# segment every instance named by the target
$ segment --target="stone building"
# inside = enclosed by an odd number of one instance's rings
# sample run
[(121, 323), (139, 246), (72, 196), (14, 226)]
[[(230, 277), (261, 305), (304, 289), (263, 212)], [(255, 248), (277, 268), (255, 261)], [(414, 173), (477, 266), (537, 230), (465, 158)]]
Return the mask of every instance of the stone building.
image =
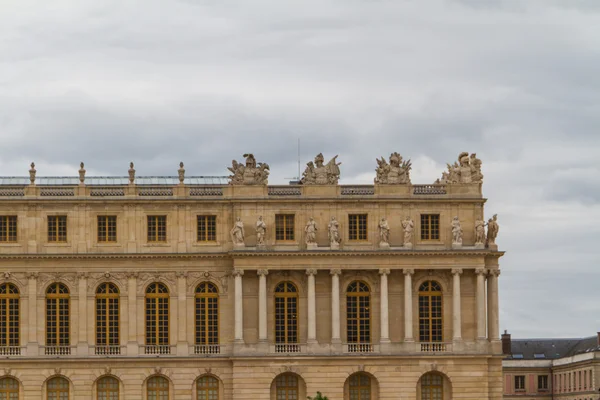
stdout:
[(320, 391), (332, 400), (397, 400), (502, 399), (502, 352), (498, 324), (498, 284), (500, 252), (495, 243), (498, 227), (495, 216), (485, 224), (480, 161), (463, 153), (436, 184), (419, 185), (410, 183), (410, 165), (395, 152), (388, 160), (378, 160), (376, 185), (339, 185), (340, 166), (335, 157), (326, 165), (321, 154), (309, 164), (299, 185), (268, 186), (269, 166), (248, 155), (245, 163), (232, 162), (230, 179), (185, 176), (183, 163), (174, 177), (138, 177), (132, 163), (127, 177), (87, 177), (83, 162), (78, 176), (63, 178), (39, 177), (33, 163), (28, 178), (0, 178), (0, 399), (220, 400), (243, 399), (297, 400)]
[(595, 400), (600, 399), (600, 383), (597, 379), (600, 375), (600, 331), (596, 336), (574, 339), (525, 339), (511, 340), (511, 335), (505, 332), (502, 336), (503, 351), (507, 357), (503, 360), (504, 388), (504, 398), (508, 399), (575, 400)]

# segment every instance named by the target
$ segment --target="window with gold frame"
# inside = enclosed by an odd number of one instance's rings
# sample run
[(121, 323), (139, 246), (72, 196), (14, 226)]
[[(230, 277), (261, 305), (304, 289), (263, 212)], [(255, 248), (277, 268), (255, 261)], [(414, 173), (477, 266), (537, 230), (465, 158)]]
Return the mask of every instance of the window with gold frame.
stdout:
[(421, 240), (440, 240), (440, 214), (421, 214), (421, 223), (420, 227), (421, 231)]
[(5, 378), (0, 379), (0, 400), (15, 400), (19, 399), (19, 382), (13, 378), (7, 377), (3, 377)]
[(110, 376), (106, 376), (99, 379), (97, 383), (97, 400), (118, 400), (120, 395), (119, 381), (115, 378)]
[(275, 344), (298, 344), (298, 288), (291, 282), (286, 281), (278, 284), (275, 289)]
[(47, 383), (47, 400), (69, 400), (70, 396), (69, 395), (69, 382), (65, 379), (61, 377), (56, 377), (51, 379)]
[(0, 347), (14, 347), (19, 346), (20, 331), (19, 310), (19, 290), (13, 283), (5, 283), (0, 286)]
[(119, 291), (116, 285), (107, 282), (99, 285), (96, 291), (96, 346), (119, 346)]
[(276, 400), (295, 400), (299, 399), (299, 390), (298, 377), (293, 374), (280, 374), (276, 379)]
[(219, 381), (215, 377), (206, 375), (199, 378), (198, 377), (196, 391), (197, 389), (197, 400), (219, 400)]
[(146, 290), (145, 304), (146, 322), (146, 345), (169, 345), (169, 294), (168, 289), (164, 284), (155, 282), (149, 285)]
[(170, 400), (169, 383), (167, 379), (161, 376), (155, 376), (148, 379), (147, 386), (147, 400)]
[(0, 216), (0, 242), (17, 242), (17, 216)]
[(347, 340), (348, 343), (370, 343), (370, 288), (365, 282), (359, 281), (354, 281), (348, 285), (347, 289), (346, 298)]
[(166, 242), (167, 238), (167, 215), (153, 215), (151, 216), (147, 216), (147, 242)]
[(295, 241), (295, 214), (275, 214), (275, 239), (278, 241)]
[(371, 400), (371, 380), (369, 376), (365, 374), (361, 373), (357, 373), (349, 377), (349, 400)]
[(46, 292), (46, 346), (69, 346), (70, 342), (70, 297), (68, 288), (63, 283), (52, 283), (48, 288)]
[(349, 214), (348, 217), (349, 224), (348, 225), (348, 236), (349, 240), (354, 241), (364, 241), (368, 240), (368, 214)]
[(441, 375), (433, 373), (426, 373), (421, 379), (421, 400), (443, 400), (443, 379)]
[(442, 302), (442, 292), (441, 285), (435, 281), (426, 281), (421, 284), (419, 288), (418, 300), (419, 308), (419, 340), (422, 342), (443, 342), (443, 325)]
[(213, 284), (209, 282), (202, 282), (196, 287), (195, 294), (195, 308), (196, 326), (195, 341), (196, 345), (215, 345), (219, 344), (219, 295), (217, 287)]
[(215, 215), (197, 215), (197, 242), (216, 242), (217, 238), (216, 235), (216, 231), (217, 227), (216, 220), (217, 219)]
[(97, 218), (97, 238), (98, 242), (117, 242), (117, 217), (113, 215), (98, 215)]
[(67, 216), (63, 215), (55, 215), (53, 216), (48, 216), (48, 242), (67, 242)]

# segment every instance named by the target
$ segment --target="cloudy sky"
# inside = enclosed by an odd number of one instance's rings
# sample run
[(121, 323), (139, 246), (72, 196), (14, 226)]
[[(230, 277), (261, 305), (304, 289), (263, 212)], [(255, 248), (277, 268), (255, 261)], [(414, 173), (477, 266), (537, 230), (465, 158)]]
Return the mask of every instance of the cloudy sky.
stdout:
[(436, 0), (238, 0), (51, 1), (0, 0), (0, 175), (27, 175), (28, 163), (35, 160), (39, 175), (75, 175), (80, 161), (85, 161), (88, 175), (126, 175), (129, 161), (134, 161), (139, 175), (175, 175), (179, 161), (184, 161), (188, 175), (225, 175), (231, 159), (250, 151), (271, 165), (271, 183), (282, 183), (297, 174), (297, 141), (300, 137), (302, 165), (321, 151), (328, 157), (338, 154), (342, 163), (342, 183), (372, 183), (375, 158), (396, 151), (413, 161), (412, 182), (430, 184), (461, 151), (476, 152), (483, 161), (488, 216), (498, 212), (501, 228), (498, 243), (507, 253), (501, 260), (501, 326), (517, 337), (577, 337), (594, 335), (600, 328), (600, 166), (600, 1), (594, 0)]

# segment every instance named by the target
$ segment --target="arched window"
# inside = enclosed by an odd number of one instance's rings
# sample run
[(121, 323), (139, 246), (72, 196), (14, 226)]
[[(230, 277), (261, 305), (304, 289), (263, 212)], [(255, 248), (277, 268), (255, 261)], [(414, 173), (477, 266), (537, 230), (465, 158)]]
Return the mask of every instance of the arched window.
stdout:
[(147, 400), (170, 400), (169, 391), (169, 383), (167, 379), (163, 377), (159, 376), (154, 376), (149, 379), (147, 383)]
[(98, 380), (97, 387), (97, 400), (119, 400), (119, 381), (113, 377), (107, 376)]
[(196, 345), (219, 345), (219, 339), (218, 290), (215, 285), (209, 282), (202, 282), (196, 287), (195, 294), (195, 310), (196, 326), (195, 339)]
[(61, 346), (69, 346), (70, 342), (69, 333), (70, 328), (69, 313), (69, 290), (63, 283), (52, 283), (48, 288), (46, 292), (46, 346), (52, 347)]
[(298, 289), (292, 282), (280, 282), (275, 289), (275, 340), (276, 344), (294, 344), (298, 343)]
[(69, 400), (69, 382), (65, 379), (60, 377), (56, 377), (49, 380), (47, 384), (47, 400)]
[(298, 379), (296, 375), (290, 374), (281, 374), (276, 379), (276, 400), (295, 400), (299, 399), (299, 394)]
[(1, 379), (0, 380), (0, 400), (17, 400), (19, 397), (19, 383), (15, 379), (6, 377)]
[(97, 287), (96, 294), (96, 354), (113, 354), (118, 353), (117, 349), (110, 349), (106, 346), (119, 346), (119, 291), (116, 285), (109, 283), (102, 283)]
[(19, 292), (16, 286), (10, 283), (5, 283), (0, 286), (0, 346), (5, 347), (19, 347)]
[(165, 346), (169, 344), (169, 293), (167, 287), (160, 283), (151, 283), (146, 290), (146, 345)]
[(197, 400), (219, 400), (219, 383), (217, 379), (211, 376), (202, 376), (197, 381)]
[(419, 288), (419, 338), (421, 342), (441, 342), (443, 339), (443, 327), (442, 304), (442, 290), (440, 284), (434, 281), (426, 281), (421, 284)]
[(371, 381), (370, 377), (365, 374), (358, 373), (353, 375), (349, 378), (349, 400), (371, 400)]
[(432, 373), (428, 373), (421, 378), (421, 400), (443, 400), (443, 379), (441, 375)]
[(347, 309), (347, 343), (370, 343), (370, 290), (367, 284), (361, 281), (353, 281), (347, 288), (346, 311)]

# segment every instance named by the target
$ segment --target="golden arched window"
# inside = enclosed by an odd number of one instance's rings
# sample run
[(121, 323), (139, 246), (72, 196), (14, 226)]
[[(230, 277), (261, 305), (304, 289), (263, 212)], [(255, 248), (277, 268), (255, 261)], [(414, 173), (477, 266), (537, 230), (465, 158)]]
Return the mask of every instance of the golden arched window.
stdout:
[(371, 400), (371, 380), (369, 376), (365, 374), (361, 373), (353, 374), (349, 379), (349, 400)]
[(5, 283), (0, 286), (0, 346), (13, 347), (19, 346), (19, 292), (17, 287), (11, 283)]
[(1, 379), (0, 380), (0, 400), (17, 400), (19, 397), (19, 383), (15, 379), (6, 377)]
[(421, 284), (419, 288), (419, 338), (421, 342), (441, 342), (443, 339), (443, 326), (442, 303), (442, 290), (440, 284), (434, 281), (426, 281)]
[(146, 307), (146, 345), (169, 345), (169, 293), (167, 288), (164, 284), (155, 282), (147, 286), (145, 303)]
[(219, 400), (219, 383), (217, 379), (211, 376), (202, 376), (197, 381), (197, 400)]
[(443, 400), (443, 379), (441, 375), (433, 373), (428, 373), (421, 378), (421, 400)]
[(65, 379), (60, 377), (56, 377), (49, 380), (47, 384), (47, 400), (69, 400), (69, 382)]
[(276, 400), (295, 400), (299, 399), (299, 390), (298, 379), (296, 375), (290, 374), (282, 374), (277, 377), (275, 382), (276, 386)]
[(98, 380), (97, 387), (97, 400), (119, 400), (119, 382), (116, 378), (109, 376), (105, 376)]
[(195, 318), (196, 324), (195, 339), (196, 345), (217, 345), (219, 342), (219, 328), (218, 291), (216, 286), (209, 282), (202, 282), (196, 287), (195, 294)]
[(70, 342), (69, 333), (70, 329), (69, 312), (69, 302), (70, 298), (68, 289), (63, 283), (52, 283), (48, 288), (46, 292), (46, 346), (69, 346)]
[(154, 376), (149, 379), (147, 383), (147, 400), (170, 400), (169, 391), (169, 383), (167, 379), (163, 377), (159, 376)]
[[(97, 287), (96, 294), (96, 346), (119, 346), (119, 291), (116, 285), (112, 283), (102, 283)], [(106, 349), (96, 348), (103, 354), (113, 354), (114, 352)]]
[(370, 290), (368, 285), (361, 281), (354, 281), (348, 285), (346, 293), (347, 343), (370, 343)]
[(275, 289), (275, 342), (278, 344), (294, 344), (298, 343), (298, 289), (292, 282), (280, 282)]

